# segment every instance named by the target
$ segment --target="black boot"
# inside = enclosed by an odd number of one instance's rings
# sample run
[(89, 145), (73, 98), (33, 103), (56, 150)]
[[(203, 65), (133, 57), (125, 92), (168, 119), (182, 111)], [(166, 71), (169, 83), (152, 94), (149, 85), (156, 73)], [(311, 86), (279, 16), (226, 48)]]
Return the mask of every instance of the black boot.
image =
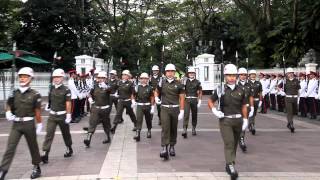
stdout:
[(168, 145), (164, 146), (163, 145), (161, 152), (160, 153), (160, 157), (163, 158), (165, 159), (163, 160), (168, 160), (169, 159), (168, 146)]
[(255, 135), (256, 133), (255, 126), (252, 122), (251, 125), (251, 131), (252, 135)]
[(4, 180), (7, 173), (7, 171), (0, 169), (0, 180)]
[(49, 152), (48, 151), (44, 151), (42, 156), (41, 157), (41, 161), (45, 164), (49, 163), (48, 162), (48, 156)]
[(135, 125), (134, 128), (133, 127), (132, 131), (137, 131), (137, 129)]
[(111, 142), (110, 133), (111, 132), (107, 132), (107, 139), (106, 139), (101, 143), (106, 144)]
[(295, 127), (294, 129), (293, 123), (289, 123), (288, 122), (287, 127), (291, 132), (292, 133), (296, 132), (295, 131)]
[(71, 157), (73, 154), (73, 150), (71, 146), (68, 146), (64, 155), (65, 158)]
[(151, 129), (148, 129), (147, 134), (147, 138), (151, 138)]
[(183, 131), (182, 136), (185, 138), (187, 138), (187, 128), (184, 128)]
[(176, 155), (174, 146), (172, 145), (171, 144), (169, 150), (170, 156), (175, 156)]
[(245, 152), (247, 151), (247, 148), (245, 142), (244, 137), (241, 137), (240, 140), (239, 144), (242, 151)]
[(196, 130), (196, 128), (194, 126), (192, 129), (192, 135), (195, 136), (197, 135)]
[(35, 179), (41, 176), (41, 170), (39, 165), (34, 165), (30, 178), (33, 179)]
[(136, 141), (137, 142), (141, 141), (140, 140), (140, 130), (138, 130), (140, 129), (136, 130), (136, 134), (134, 138)]
[(114, 124), (114, 125), (110, 130), (111, 133), (114, 134), (115, 134), (116, 128), (117, 128), (117, 124)]
[(232, 180), (234, 180), (238, 178), (238, 173), (235, 169), (234, 164), (227, 164), (226, 167), (226, 172), (230, 175)]
[(83, 127), (84, 132), (85, 131), (88, 131), (88, 127)]
[(87, 145), (85, 146), (89, 148), (90, 146), (92, 135), (92, 133), (87, 133), (87, 136), (85, 140), (84, 139), (84, 144)]

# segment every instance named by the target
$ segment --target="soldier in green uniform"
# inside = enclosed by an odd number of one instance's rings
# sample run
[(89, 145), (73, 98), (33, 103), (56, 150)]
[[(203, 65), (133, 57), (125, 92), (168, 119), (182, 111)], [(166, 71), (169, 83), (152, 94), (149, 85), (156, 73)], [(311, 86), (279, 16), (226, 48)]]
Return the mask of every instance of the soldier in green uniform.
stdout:
[(117, 112), (113, 123), (114, 125), (111, 130), (112, 133), (116, 133), (115, 132), (117, 125), (118, 124), (121, 122), (121, 118), (125, 107), (127, 113), (128, 113), (134, 125), (133, 131), (137, 130), (136, 129), (136, 117), (133, 111), (134, 106), (135, 108), (136, 103), (134, 99), (134, 84), (128, 79), (132, 76), (131, 75), (129, 70), (124, 70), (122, 73), (122, 80), (118, 82), (118, 91), (117, 93), (119, 96), (117, 108)]
[(97, 78), (98, 83), (95, 85), (94, 89), (91, 90), (88, 100), (89, 102), (92, 106), (90, 114), (89, 125), (87, 136), (84, 141), (84, 143), (86, 147), (90, 147), (91, 140), (92, 136), (94, 133), (98, 124), (102, 123), (104, 131), (107, 137), (107, 139), (103, 141), (104, 144), (108, 143), (111, 141), (110, 136), (110, 130), (111, 126), (110, 119), (110, 87), (105, 83), (106, 81), (107, 76), (106, 72), (102, 71), (98, 73)]
[[(231, 177), (231, 179), (237, 179), (238, 173), (235, 168), (235, 163), (237, 147), (242, 129), (246, 129), (248, 124), (247, 113), (247, 106), (246, 106), (248, 98), (246, 95), (245, 91), (236, 84), (237, 74), (237, 69), (235, 65), (231, 64), (227, 64), (224, 69), (224, 73), (226, 82), (223, 87), (213, 91), (213, 94), (209, 100), (208, 103), (209, 108), (212, 110), (213, 114), (219, 118), (219, 123), (221, 135), (224, 142), (224, 151), (226, 163), (226, 171)], [(219, 101), (220, 108), (218, 110), (215, 106), (215, 103)]]
[[(246, 97), (248, 97), (246, 105), (248, 107), (249, 117), (249, 118), (253, 116), (254, 112), (254, 99), (252, 95), (251, 87), (248, 82), (247, 79), (247, 70), (244, 68), (239, 68), (238, 71), (238, 76), (239, 74), (238, 80), (239, 78), (237, 85), (245, 91), (246, 95)], [(246, 129), (242, 129), (242, 131), (240, 137), (239, 145), (242, 151), (245, 152), (247, 151), (247, 147), (245, 141), (245, 133)]]
[[(110, 74), (110, 79), (108, 80), (108, 84), (110, 87), (110, 99), (111, 103), (110, 112), (112, 109), (112, 105), (114, 105), (117, 110), (118, 99), (118, 95), (117, 93), (119, 80), (116, 78), (117, 74), (116, 70), (111, 70), (109, 74)], [(123, 118), (121, 116), (121, 121), (118, 123), (122, 123), (123, 122)]]
[(196, 135), (197, 117), (198, 109), (201, 105), (202, 93), (202, 89), (201, 82), (195, 78), (196, 74), (194, 67), (189, 67), (187, 75), (188, 77), (183, 83), (185, 87), (185, 102), (184, 113), (183, 131), (182, 136), (187, 139), (187, 127), (188, 129), (190, 111), (191, 109), (192, 117), (192, 135)]
[(254, 70), (250, 70), (249, 73), (249, 84), (251, 88), (251, 92), (254, 99), (254, 112), (252, 117), (249, 117), (249, 129), (253, 136), (256, 132), (255, 125), (255, 119), (257, 112), (258, 108), (260, 108), (262, 104), (262, 98), (263, 100), (262, 93), (262, 86), (260, 82), (256, 80), (256, 71)]
[(30, 84), (34, 75), (33, 69), (29, 67), (23, 67), (18, 71), (19, 81), (19, 88), (13, 91), (13, 94), (9, 98), (7, 104), (6, 115), (6, 119), (13, 122), (12, 125), (7, 144), (7, 148), (5, 152), (1, 163), (0, 170), (0, 180), (4, 180), (5, 176), (8, 171), (13, 159), (17, 147), (20, 140), (23, 134), (25, 136), (32, 159), (32, 163), (34, 166), (30, 178), (33, 179), (37, 178), (41, 176), (41, 170), (39, 165), (41, 161), (37, 139), (36, 135), (40, 133), (42, 129), (41, 108), (41, 95), (35, 90), (30, 88)]
[(298, 94), (300, 88), (300, 84), (299, 80), (294, 77), (294, 72), (292, 68), (287, 68), (287, 78), (284, 85), (284, 91), (286, 95), (285, 100), (285, 105), (287, 113), (287, 128), (290, 129), (291, 133), (294, 133), (295, 129), (293, 123), (293, 118), (294, 112), (297, 108)]
[(57, 125), (59, 126), (62, 133), (63, 139), (67, 149), (64, 155), (65, 158), (72, 156), (73, 152), (72, 145), (72, 141), (69, 124), (72, 120), (71, 113), (71, 92), (67, 87), (63, 85), (63, 82), (65, 74), (62, 69), (57, 69), (53, 71), (52, 75), (53, 87), (51, 88), (50, 97), (49, 95), (51, 105), (49, 105), (50, 109), (46, 109), (51, 112), (49, 112), (49, 117), (47, 123), (47, 127), (46, 131), (47, 131), (43, 145), (43, 154), (41, 157), (43, 163), (48, 163), (48, 157), (54, 137)]
[[(184, 108), (185, 94), (183, 85), (174, 77), (176, 69), (175, 70), (175, 65), (171, 64), (167, 64), (165, 68), (165, 74), (166, 78), (160, 81), (155, 92), (155, 100), (157, 104), (161, 104), (161, 122), (162, 128), (161, 143), (162, 149), (160, 153), (160, 157), (165, 159), (165, 160), (169, 159), (169, 153), (171, 157), (176, 155), (174, 146), (177, 142), (177, 130), (178, 120), (182, 120), (184, 115)], [(161, 101), (159, 96), (159, 92), (161, 92)], [(170, 144), (169, 152), (168, 151), (168, 147)]]
[[(160, 81), (160, 80), (162, 77), (161, 78), (161, 74), (159, 74), (160, 71), (159, 66), (155, 65), (152, 68), (152, 75), (150, 79), (151, 83), (151, 87), (152, 86), (154, 91), (156, 90), (157, 86)], [(161, 115), (161, 105), (159, 104), (155, 105), (157, 106), (158, 119), (159, 119), (158, 125), (161, 125), (161, 120), (160, 122), (161, 118), (160, 119)], [(159, 92), (159, 97), (161, 100), (161, 92)]]
[(152, 87), (148, 84), (149, 77), (147, 73), (141, 73), (140, 78), (140, 85), (135, 86), (135, 97), (137, 104), (136, 112), (137, 120), (137, 127), (136, 136), (133, 138), (137, 141), (140, 141), (140, 133), (142, 128), (143, 118), (144, 117), (146, 118), (145, 119), (148, 131), (147, 132), (147, 138), (151, 138), (151, 134), (152, 122), (151, 116), (154, 112), (154, 96)]

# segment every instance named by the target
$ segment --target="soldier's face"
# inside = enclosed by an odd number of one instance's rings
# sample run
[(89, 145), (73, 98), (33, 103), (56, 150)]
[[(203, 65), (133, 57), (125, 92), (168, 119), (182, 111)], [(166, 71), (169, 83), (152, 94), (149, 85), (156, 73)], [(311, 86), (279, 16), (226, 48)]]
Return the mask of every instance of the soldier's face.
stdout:
[(195, 77), (195, 73), (188, 73), (188, 77), (192, 79), (196, 78)]
[(29, 85), (31, 81), (32, 77), (28, 75), (21, 74), (20, 76), (19, 74), (19, 82), (20, 86), (24, 87)]
[(288, 78), (292, 79), (294, 77), (293, 73), (288, 73), (287, 76)]
[(113, 79), (115, 78), (115, 75), (114, 74), (110, 74), (110, 78)]
[(247, 79), (247, 74), (239, 74), (239, 79), (243, 81)]
[(122, 76), (122, 80), (128, 80), (129, 78), (130, 77), (126, 74), (123, 74)]
[(153, 75), (156, 75), (160, 72), (158, 70), (154, 70), (153, 73)]
[(58, 85), (62, 84), (63, 81), (63, 77), (53, 77), (53, 84)]
[(171, 70), (167, 70), (166, 73), (166, 77), (170, 79), (173, 79), (175, 74), (175, 71)]
[(148, 82), (148, 78), (140, 78), (140, 83), (143, 84), (147, 84)]
[(105, 82), (105, 78), (99, 77), (97, 79), (98, 83), (102, 83)]
[(226, 75), (225, 76), (226, 80), (227, 84), (228, 84), (232, 85), (236, 83), (237, 75), (232, 74), (228, 74)]
[(250, 74), (250, 78), (251, 80), (255, 80), (256, 78), (256, 74)]

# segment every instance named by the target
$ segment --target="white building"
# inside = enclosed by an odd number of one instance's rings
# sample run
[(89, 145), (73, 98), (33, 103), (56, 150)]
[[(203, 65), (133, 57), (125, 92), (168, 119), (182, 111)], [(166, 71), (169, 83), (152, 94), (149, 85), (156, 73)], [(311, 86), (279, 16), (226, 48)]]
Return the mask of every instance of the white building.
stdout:
[[(104, 59), (99, 58), (95, 58), (91, 56), (85, 55), (80, 55), (82, 56), (77, 56), (75, 57), (76, 61), (76, 71), (80, 73), (81, 74), (85, 74), (89, 73), (91, 69), (93, 69), (95, 63), (95, 67), (98, 72), (101, 71), (108, 71), (108, 64), (104, 62)], [(111, 71), (113, 66), (112, 62), (110, 62), (109, 67), (109, 72)]]

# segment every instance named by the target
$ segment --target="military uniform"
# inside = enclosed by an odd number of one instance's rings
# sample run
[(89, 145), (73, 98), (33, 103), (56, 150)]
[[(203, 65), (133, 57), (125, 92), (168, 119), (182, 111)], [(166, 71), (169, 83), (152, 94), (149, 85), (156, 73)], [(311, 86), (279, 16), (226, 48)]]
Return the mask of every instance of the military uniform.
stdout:
[(282, 75), (279, 75), (279, 77), (281, 77), (279, 80), (278, 78), (277, 91), (277, 97), (278, 111), (280, 112), (284, 112), (285, 104), (285, 94), (283, 89), (284, 85), (283, 79), (282, 79)]
[(38, 166), (41, 161), (38, 144), (37, 142), (35, 122), (34, 121), (35, 113), (35, 109), (41, 109), (41, 97), (39, 93), (29, 87), (23, 94), (20, 90), (15, 90), (8, 100), (8, 104), (10, 104), (11, 112), (17, 117), (13, 121), (12, 127), (9, 136), (7, 144), (7, 148), (3, 156), (0, 168), (1, 171), (8, 171), (13, 159), (17, 147), (22, 135), (24, 135), (26, 139), (30, 153), (31, 153), (32, 163), (35, 167), (36, 165), (41, 174), (39, 166)]
[(262, 94), (263, 98), (262, 103), (261, 113), (267, 113), (267, 110), (269, 106), (269, 100), (270, 84), (270, 80), (264, 77), (264, 78), (260, 80), (260, 82), (262, 86)]
[(298, 80), (294, 78), (295, 79), (286, 79), (286, 82), (284, 88), (284, 92), (286, 93), (285, 104), (286, 102), (285, 108), (286, 106), (287, 120), (288, 122), (287, 127), (292, 130), (290, 131), (293, 132), (294, 132), (293, 122), (293, 118), (294, 112), (297, 108), (297, 104), (298, 92), (300, 88), (300, 85)]
[[(307, 81), (305, 79), (301, 79), (300, 81), (299, 98), (299, 110), (301, 114), (302, 117), (306, 117), (307, 115), (308, 110), (306, 100), (306, 95), (307, 85)], [(301, 75), (304, 76), (304, 74)]]
[[(156, 89), (162, 77), (159, 75), (155, 75), (151, 76), (150, 82), (152, 87), (153, 87), (153, 90), (157, 90)], [(158, 124), (161, 125), (161, 105), (159, 104), (155, 105), (157, 106), (157, 110), (158, 116), (159, 121)], [(159, 97), (161, 100), (161, 92), (159, 92)]]
[[(76, 84), (78, 84), (76, 80), (71, 77), (68, 81), (68, 88), (70, 89), (71, 93), (72, 110), (72, 122), (79, 122), (80, 120), (80, 112), (79, 107), (80, 102), (78, 98), (80, 95), (80, 93), (78, 89)], [(70, 73), (74, 73), (72, 70)]]
[(310, 115), (310, 119), (316, 119), (317, 114), (316, 111), (316, 102), (315, 98), (317, 95), (318, 84), (318, 80), (315, 79), (317, 78), (312, 78), (314, 79), (309, 79), (307, 82), (307, 91), (306, 95), (307, 99), (307, 103), (309, 110)]
[(109, 143), (110, 141), (110, 130), (111, 126), (110, 119), (110, 109), (109, 111), (110, 105), (110, 91), (109, 86), (107, 86), (104, 82), (103, 85), (95, 85), (94, 89), (90, 91), (90, 95), (92, 99), (92, 105), (90, 115), (87, 137), (84, 141), (84, 143), (88, 148), (90, 145), (92, 136), (94, 133), (98, 124), (102, 123), (104, 131), (107, 136), (107, 140), (103, 141), (103, 143)]
[[(114, 105), (117, 111), (118, 99), (117, 94), (118, 84), (119, 80), (115, 79), (111, 79), (108, 82), (109, 87), (110, 85), (110, 112), (112, 109), (112, 105)], [(121, 119), (120, 123), (123, 122), (123, 119), (121, 115)]]
[(46, 155), (42, 156), (42, 161), (47, 164), (48, 158), (48, 154), (50, 151), (53, 140), (55, 135), (56, 127), (59, 126), (62, 133), (63, 139), (65, 144), (67, 148), (67, 153), (66, 151), (65, 157), (70, 157), (73, 152), (72, 147), (71, 149), (72, 143), (72, 139), (71, 137), (69, 123), (68, 125), (65, 121), (66, 117), (66, 101), (70, 101), (71, 104), (71, 92), (66, 86), (62, 85), (56, 88), (54, 86), (51, 90), (50, 95), (51, 102), (50, 107), (50, 114), (47, 123), (47, 131), (43, 145), (44, 146), (42, 148)]
[(198, 91), (202, 91), (201, 81), (200, 83), (200, 81), (196, 79), (191, 79), (189, 78), (184, 81), (185, 91), (185, 98), (184, 117), (184, 121), (183, 123), (184, 133), (182, 134), (186, 139), (187, 135), (187, 127), (188, 129), (190, 110), (191, 110), (192, 115), (192, 119), (193, 135), (195, 135), (195, 129), (197, 125), (198, 101)]
[(249, 129), (253, 135), (254, 135), (256, 131), (255, 128), (255, 119), (257, 111), (259, 107), (259, 104), (261, 100), (260, 97), (262, 93), (262, 86), (260, 82), (259, 81), (255, 81), (249, 80), (249, 84), (251, 88), (251, 93), (254, 99), (254, 113), (252, 117), (249, 117)]
[(271, 76), (275, 78), (271, 80), (270, 85), (270, 98), (271, 106), (271, 110), (276, 110), (276, 98), (277, 88), (276, 90), (277, 84), (277, 78), (276, 80), (275, 75), (273, 75)]

